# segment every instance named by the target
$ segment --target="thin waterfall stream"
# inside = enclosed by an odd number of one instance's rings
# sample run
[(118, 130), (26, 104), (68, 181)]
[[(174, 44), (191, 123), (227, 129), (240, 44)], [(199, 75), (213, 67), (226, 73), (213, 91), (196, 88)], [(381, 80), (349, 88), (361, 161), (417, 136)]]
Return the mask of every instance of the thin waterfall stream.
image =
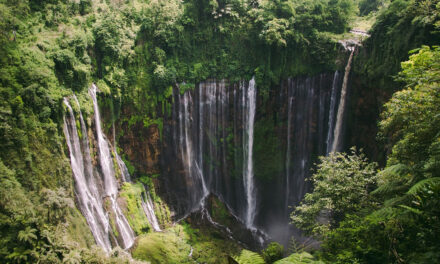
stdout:
[(254, 182), (253, 159), (254, 128), (255, 115), (256, 109), (256, 92), (255, 81), (252, 77), (247, 88), (247, 93), (243, 92), (243, 96), (242, 101), (245, 108), (244, 114), (243, 118), (246, 131), (243, 135), (245, 137), (243, 141), (244, 143), (243, 147), (244, 153), (244, 166), (243, 176), (246, 195), (247, 207), (245, 223), (248, 228), (254, 228), (254, 220), (256, 212), (256, 199)]
[(330, 106), (328, 120), (328, 129), (326, 141), (326, 154), (330, 153), (333, 144), (334, 122), (334, 116), (337, 100), (336, 95), (337, 97), (337, 81), (339, 76), (339, 72), (337, 70), (334, 75), (332, 86), (330, 101)]
[(341, 93), (340, 97), (340, 101), (337, 114), (336, 123), (334, 132), (334, 136), (332, 145), (331, 152), (336, 152), (341, 150), (342, 144), (342, 135), (343, 121), (345, 110), (346, 99), (348, 82), (349, 75), (350, 73), (353, 56), (356, 49), (356, 46), (352, 47), (348, 47), (348, 48), (351, 52), (346, 66), (344, 76)]

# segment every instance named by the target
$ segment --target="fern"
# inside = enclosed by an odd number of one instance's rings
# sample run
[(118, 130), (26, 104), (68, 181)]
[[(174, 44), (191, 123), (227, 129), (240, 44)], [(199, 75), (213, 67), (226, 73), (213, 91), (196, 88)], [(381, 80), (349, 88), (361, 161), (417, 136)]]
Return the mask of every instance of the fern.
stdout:
[(398, 214), (398, 209), (391, 207), (385, 207), (373, 212), (373, 213), (368, 216), (373, 222), (377, 223), (383, 221), (384, 219), (393, 218)]
[(389, 194), (395, 193), (400, 191), (405, 190), (406, 186), (405, 182), (408, 181), (403, 176), (408, 174), (408, 166), (399, 163), (388, 167), (384, 169), (380, 172), (380, 176), (384, 181), (377, 189), (372, 192), (372, 194), (384, 195)]
[(372, 194), (379, 195), (383, 195), (390, 194), (394, 193), (399, 192), (406, 189), (407, 188), (406, 185), (402, 184), (401, 182), (393, 181), (381, 185), (376, 189), (372, 192)]
[(411, 212), (416, 214), (419, 215), (423, 214), (423, 212), (421, 210), (417, 209), (404, 205), (399, 205), (399, 207), (406, 209)]
[(405, 174), (407, 174), (409, 169), (407, 165), (399, 163), (394, 165), (389, 166), (383, 170), (381, 172), (382, 177), (389, 177), (393, 178), (397, 176), (401, 176)]
[(416, 194), (424, 191), (429, 188), (430, 189), (440, 188), (440, 177), (434, 177), (432, 178), (428, 178), (420, 181), (413, 185), (407, 193), (411, 195), (416, 195)]
[(293, 254), (288, 257), (275, 262), (273, 263), (276, 264), (304, 264), (308, 263), (313, 264), (323, 264), (323, 262), (314, 260), (314, 257), (310, 254), (306, 252), (301, 252), (303, 253), (297, 253)]
[(384, 202), (384, 207), (390, 207), (395, 206), (409, 202), (411, 197), (407, 195), (402, 195), (404, 196), (397, 196), (389, 199)]
[(243, 249), (245, 250), (242, 250), (239, 256), (233, 256), (232, 258), (239, 264), (265, 264), (265, 262), (263, 258), (258, 254), (254, 252), (247, 250)]

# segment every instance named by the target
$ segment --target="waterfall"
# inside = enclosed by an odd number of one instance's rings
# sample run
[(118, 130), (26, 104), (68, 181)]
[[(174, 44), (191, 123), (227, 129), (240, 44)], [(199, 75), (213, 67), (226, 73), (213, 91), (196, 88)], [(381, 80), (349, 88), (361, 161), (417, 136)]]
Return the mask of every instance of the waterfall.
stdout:
[(64, 118), (64, 132), (70, 154), (70, 158), (71, 166), (75, 183), (75, 192), (78, 202), (79, 208), (85, 218), (97, 244), (107, 252), (111, 252), (111, 244), (109, 238), (109, 221), (107, 215), (103, 209), (99, 192), (97, 191), (96, 184), (91, 185), (90, 182), (93, 181), (93, 174), (88, 142), (88, 138), (84, 122), (80, 112), (82, 135), (82, 147), (81, 147), (76, 124), (75, 116), (67, 98), (65, 98), (64, 103), (69, 111)]
[(351, 48), (347, 48), (352, 51), (351, 52), (346, 66), (345, 69), (344, 77), (341, 91), (339, 107), (338, 108), (336, 123), (335, 127), (333, 143), (332, 145), (331, 152), (335, 152), (340, 151), (342, 146), (341, 140), (342, 134), (341, 136), (343, 125), (343, 119), (345, 110), (345, 106), (347, 90), (349, 73), (350, 73), (351, 65), (353, 57), (355, 51), (355, 47), (349, 47)]
[(114, 215), (117, 229), (124, 249), (130, 248), (134, 243), (135, 236), (124, 215), (117, 202), (118, 190), (118, 185), (115, 176), (115, 172), (113, 166), (113, 161), (108, 143), (102, 131), (100, 120), (100, 114), (96, 95), (97, 87), (93, 84), (89, 92), (93, 102), (95, 117), (95, 122), (97, 138), (99, 162), (101, 166), (101, 171), (103, 179), (105, 195), (109, 197), (111, 204), (111, 210)]
[(131, 178), (127, 167), (121, 158), (118, 154), (115, 146), (114, 151), (115, 157), (119, 168), (121, 173), (122, 181), (125, 182), (131, 182)]
[[(142, 195), (141, 198), (141, 205), (144, 212), (146, 216), (154, 231), (158, 232), (162, 231), (160, 227), (156, 216), (154, 210), (153, 202), (152, 201), (148, 190), (146, 190), (144, 185), (143, 184), (145, 195), (145, 199)], [(125, 182), (131, 182), (131, 177), (127, 167), (123, 161), (117, 153), (115, 128), (114, 123), (112, 125), (113, 133), (114, 151), (118, 166), (121, 173), (122, 181)]]
[(254, 123), (256, 108), (256, 93), (255, 82), (254, 78), (252, 78), (247, 88), (247, 93), (242, 92), (242, 106), (246, 109), (243, 113), (244, 126), (246, 130), (246, 133), (243, 133), (244, 137), (243, 144), (244, 159), (243, 178), (246, 196), (247, 206), (245, 222), (246, 226), (249, 228), (253, 227), (256, 210), (256, 197), (254, 183), (253, 160), (253, 147), (254, 127)]
[[(223, 80), (210, 80), (199, 83), (194, 91), (188, 90), (181, 94), (178, 88), (173, 90), (174, 103), (173, 108), (173, 115), (174, 125), (169, 133), (174, 143), (170, 146), (170, 150), (181, 162), (178, 172), (168, 176), (174, 187), (169, 187), (177, 190), (180, 194), (173, 194), (180, 203), (182, 215), (186, 215), (190, 212), (204, 207), (209, 193), (213, 193), (225, 201), (232, 210), (232, 214), (240, 215), (240, 219), (249, 227), (253, 226), (256, 208), (256, 190), (254, 181), (253, 162), (253, 147), (254, 123), (256, 108), (256, 94), (255, 79), (248, 82), (242, 82), (238, 85), (230, 85)], [(187, 196), (186, 202), (179, 199), (183, 194)], [(179, 171), (184, 173), (184, 179), (178, 177)], [(235, 163), (234, 167), (229, 167), (231, 161)], [(181, 185), (177, 187), (178, 181)]]
[(330, 153), (331, 151), (332, 146), (333, 142), (334, 118), (334, 114), (336, 106), (337, 87), (338, 81), (339, 73), (337, 70), (334, 74), (334, 76), (332, 86), (330, 102), (330, 106), (328, 120), (328, 127), (326, 143), (326, 153)]
[(115, 127), (114, 123), (113, 122), (112, 126), (114, 151), (115, 156), (121, 175), (122, 181), (125, 182), (131, 182), (131, 179), (130, 174), (127, 167), (121, 158), (118, 154), (117, 151)]
[[(205, 198), (208, 196), (209, 192), (207, 188), (202, 170), (197, 162), (195, 152), (194, 154), (194, 149), (192, 137), (194, 136), (193, 131), (193, 119), (191, 114), (190, 107), (192, 104), (192, 98), (190, 92), (185, 92), (182, 97), (179, 93), (179, 116), (180, 130), (179, 137), (181, 157), (183, 159), (187, 177), (190, 179), (193, 185), (190, 194), (192, 198), (193, 210), (195, 210), (204, 205)], [(201, 158), (199, 154), (199, 159)]]
[[(287, 140), (286, 157), (285, 168), (286, 166), (285, 191), (285, 207), (287, 211), (288, 209), (289, 204), (290, 188), (290, 173), (291, 151), (291, 143), (292, 111), (293, 98), (291, 95), (291, 89), (288, 89), (288, 93), (287, 100), (288, 109), (287, 122), (288, 122), (287, 129)], [(292, 81), (289, 77), (288, 82), (288, 87), (290, 87)]]
[(145, 199), (144, 197), (140, 197), (142, 198), (142, 207), (147, 217), (147, 218), (151, 225), (154, 231), (158, 232), (162, 231), (159, 225), (156, 215), (155, 215), (153, 203), (149, 193), (146, 189), (145, 191)]
[[(254, 157), (259, 160), (263, 157), (262, 153), (256, 153), (254, 138), (260, 140), (262, 135), (253, 130), (256, 117), (256, 107), (257, 93), (254, 79), (231, 84), (223, 80), (207, 80), (198, 84), (194, 89), (180, 93), (178, 86), (173, 89), (173, 108), (172, 117), (164, 127), (166, 143), (164, 165), (169, 167), (164, 176), (166, 187), (173, 190), (169, 198), (175, 202), (175, 210), (179, 218), (199, 209), (203, 209), (209, 193), (218, 196), (234, 214), (251, 230), (258, 228), (278, 237), (284, 236), (287, 242), (292, 230), (281, 230), (280, 226), (284, 225), (288, 228), (290, 207), (298, 204), (310, 188), (310, 183), (305, 180), (311, 175), (310, 168), (318, 156), (326, 155), (333, 141), (343, 75), (339, 71), (331, 73), (325, 73), (315, 76), (292, 78), (283, 83), (278, 98), (269, 97), (267, 104), (275, 107), (280, 106), (283, 111), (267, 114), (263, 110), (261, 120), (265, 122), (274, 122), (273, 131), (282, 143), (275, 154), (286, 159), (274, 165), (274, 181), (266, 182), (255, 177), (259, 171), (254, 171)], [(170, 161), (178, 159), (178, 164), (169, 165)], [(258, 152), (265, 143), (259, 141)]]

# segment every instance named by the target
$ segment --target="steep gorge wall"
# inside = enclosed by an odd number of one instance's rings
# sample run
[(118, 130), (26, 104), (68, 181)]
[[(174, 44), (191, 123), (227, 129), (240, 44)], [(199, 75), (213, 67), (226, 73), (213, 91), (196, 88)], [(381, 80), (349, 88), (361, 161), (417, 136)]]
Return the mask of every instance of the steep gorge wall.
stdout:
[[(288, 225), (291, 206), (298, 204), (310, 186), (304, 181), (310, 174), (310, 170), (319, 155), (325, 155), (329, 146), (329, 132), (334, 127), (343, 74), (337, 72), (320, 74), (312, 77), (298, 77), (284, 81), (281, 85), (273, 87), (268, 95), (257, 89), (256, 111), (253, 156), (256, 208), (255, 226), (264, 230), (277, 240), (287, 242), (292, 231)], [(181, 94), (175, 86), (172, 114), (164, 125), (161, 179), (167, 199), (174, 210), (178, 219), (198, 207), (203, 194), (199, 177), (203, 177), (208, 190), (220, 197), (234, 213), (244, 221), (247, 208), (243, 166), (245, 153), (244, 139), (247, 134), (243, 112), (246, 108), (243, 99), (249, 86), (248, 82), (231, 84), (222, 80), (211, 80), (201, 83), (193, 90)], [(193, 159), (196, 168), (188, 168), (188, 159)], [(186, 149), (190, 143), (190, 150)], [(337, 100), (332, 103), (332, 98)]]

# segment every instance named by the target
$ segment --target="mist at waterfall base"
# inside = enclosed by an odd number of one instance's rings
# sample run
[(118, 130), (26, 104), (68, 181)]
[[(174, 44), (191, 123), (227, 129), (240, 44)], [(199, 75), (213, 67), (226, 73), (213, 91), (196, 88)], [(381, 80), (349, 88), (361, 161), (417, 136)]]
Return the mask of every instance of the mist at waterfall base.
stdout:
[[(162, 165), (168, 168), (164, 173), (162, 180), (167, 190), (167, 198), (178, 219), (200, 208), (205, 197), (210, 193), (215, 195), (250, 229), (258, 229), (268, 234), (271, 239), (287, 245), (292, 235), (301, 240), (300, 233), (290, 223), (291, 207), (298, 204), (310, 188), (309, 184), (305, 179), (310, 176), (310, 170), (319, 155), (327, 155), (335, 144), (339, 150), (343, 148), (342, 136), (334, 143), (334, 132), (336, 128), (340, 98), (343, 80), (343, 75), (339, 71), (310, 77), (299, 77), (286, 80), (277, 90), (278, 94), (270, 99), (277, 109), (277, 117), (280, 121), (276, 128), (278, 141), (282, 143), (279, 150), (284, 159), (281, 166), (285, 168), (269, 181), (256, 177), (251, 153), (255, 156), (260, 154), (252, 147), (262, 142), (256, 142), (253, 133), (255, 123), (267, 116), (254, 81), (244, 81), (237, 83), (229, 83), (225, 80), (212, 79), (199, 83), (194, 90), (188, 90), (181, 94), (178, 87), (173, 88), (173, 103), (169, 120), (165, 120)], [(344, 134), (342, 124), (338, 133)], [(338, 118), (344, 118), (343, 114)]]

